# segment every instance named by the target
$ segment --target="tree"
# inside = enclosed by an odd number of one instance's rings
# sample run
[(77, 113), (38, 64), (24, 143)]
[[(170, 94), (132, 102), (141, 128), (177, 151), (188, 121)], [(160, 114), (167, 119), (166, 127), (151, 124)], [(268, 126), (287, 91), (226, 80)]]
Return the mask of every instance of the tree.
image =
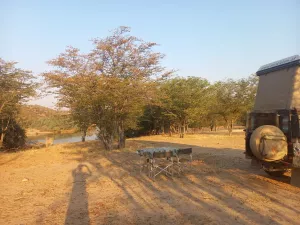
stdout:
[(0, 118), (1, 122), (0, 133), (1, 136), (0, 141), (0, 149), (3, 145), (3, 142), (7, 131), (9, 127), (10, 123), (17, 114), (18, 112), (18, 106), (25, 101), (30, 97), (34, 96), (36, 92), (35, 91), (37, 85), (34, 81), (34, 77), (30, 71), (23, 70), (16, 67), (16, 62), (7, 62), (0, 58)]
[(155, 84), (154, 80), (161, 79), (168, 76), (172, 71), (165, 71), (165, 68), (160, 65), (160, 61), (165, 56), (152, 50), (158, 44), (150, 42), (146, 42), (136, 37), (129, 35), (130, 31), (129, 27), (121, 27), (112, 32), (113, 34), (103, 39), (96, 39), (93, 41), (95, 48), (91, 55), (93, 59), (97, 74), (103, 77), (105, 81), (105, 86), (106, 94), (112, 97), (108, 101), (108, 105), (112, 107), (115, 117), (114, 119), (116, 123), (118, 135), (118, 148), (125, 148), (125, 138), (124, 131), (129, 128), (136, 126), (137, 117), (141, 115), (143, 107), (150, 99), (153, 94)]
[(155, 94), (155, 88), (158, 82), (172, 73), (172, 71), (165, 71), (164, 67), (160, 66), (160, 60), (165, 56), (152, 50), (157, 44), (150, 42), (146, 42), (133, 36), (129, 35), (130, 31), (129, 27), (120, 27), (112, 32), (112, 34), (106, 38), (93, 40), (94, 48), (90, 53), (84, 54), (80, 53), (79, 49), (71, 47), (67, 48), (66, 52), (59, 55), (59, 57), (50, 61), (49, 64), (56, 68), (49, 72), (44, 74), (47, 80), (52, 87), (56, 87), (58, 91), (60, 103), (70, 108), (80, 124), (87, 124), (90, 120), (97, 125), (99, 129), (99, 137), (108, 149), (112, 148), (112, 142), (114, 137), (118, 137), (118, 148), (125, 148), (125, 130), (136, 126), (138, 117), (142, 114), (143, 108), (151, 99)]
[(209, 82), (205, 79), (197, 77), (190, 77), (186, 78), (176, 78), (166, 81), (162, 86), (162, 90), (166, 96), (163, 100), (163, 107), (165, 116), (169, 117), (170, 121), (173, 121), (178, 124), (180, 132), (180, 137), (184, 138), (185, 131), (188, 124), (200, 120), (202, 116), (206, 115), (208, 110), (207, 106), (207, 102), (209, 94)]
[(92, 70), (91, 60), (88, 54), (81, 53), (79, 49), (69, 46), (68, 46), (65, 52), (61, 54), (56, 58), (47, 62), (56, 69), (43, 74), (51, 88), (55, 88), (51, 91), (58, 95), (58, 105), (61, 107), (65, 107), (70, 109), (72, 119), (79, 128), (82, 133), (82, 140), (84, 143), (88, 127), (93, 124), (93, 115), (94, 111), (93, 106), (93, 101), (95, 93), (99, 80)]
[(143, 115), (138, 118), (138, 130), (136, 131), (137, 135), (138, 136), (142, 135), (159, 134), (160, 132), (165, 133), (165, 128), (168, 124), (168, 119), (164, 116), (162, 107), (158, 104), (149, 104), (144, 107)]
[(9, 124), (5, 133), (5, 136), (3, 140), (3, 146), (8, 149), (17, 148), (24, 146), (26, 140), (26, 136), (25, 131), (14, 119), (12, 119)]
[(212, 104), (211, 109), (212, 107), (214, 113), (221, 115), (226, 122), (229, 134), (231, 135), (232, 130), (234, 121), (235, 121), (249, 110), (251, 109), (254, 103), (256, 92), (258, 79), (253, 75), (248, 78), (237, 80), (237, 81), (230, 79), (223, 82), (217, 82), (212, 88), (214, 94), (214, 98), (212, 98)]

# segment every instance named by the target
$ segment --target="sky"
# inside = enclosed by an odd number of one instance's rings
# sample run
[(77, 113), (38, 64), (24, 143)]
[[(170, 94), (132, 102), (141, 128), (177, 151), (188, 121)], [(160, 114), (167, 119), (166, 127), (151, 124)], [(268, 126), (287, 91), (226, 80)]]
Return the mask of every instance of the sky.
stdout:
[[(120, 26), (129, 26), (132, 30), (132, 34), (145, 40), (160, 44), (155, 50), (165, 53), (166, 57), (161, 63), (168, 68), (178, 70), (177, 75), (185, 77), (190, 76), (203, 77), (212, 82), (229, 78), (237, 79), (245, 77), (256, 72), (261, 65), (300, 53), (300, 0), (252, 0), (245, 1), (221, 0), (203, 1), (199, 0), (171, 1), (166, 0), (138, 1), (90, 0), (82, 1), (29, 1), (0, 0), (0, 57), (6, 60), (11, 60), (19, 62), (18, 66), (32, 71), (37, 77), (41, 73), (50, 69), (46, 62), (64, 51), (66, 47), (70, 45), (78, 48), (84, 52), (88, 52), (92, 47), (90, 40), (97, 37), (101, 38), (108, 36), (110, 31)], [(44, 98), (29, 102), (54, 108), (55, 102), (52, 95)]]

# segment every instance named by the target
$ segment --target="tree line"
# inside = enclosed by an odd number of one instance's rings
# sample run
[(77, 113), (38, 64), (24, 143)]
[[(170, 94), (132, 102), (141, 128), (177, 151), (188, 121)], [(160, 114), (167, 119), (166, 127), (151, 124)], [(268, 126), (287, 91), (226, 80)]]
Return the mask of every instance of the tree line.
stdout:
[(76, 126), (75, 126), (71, 117), (68, 111), (56, 110), (38, 105), (21, 105), (17, 118), (17, 120), (23, 128), (28, 129), (36, 129), (38, 133), (38, 131), (48, 131), (58, 133), (63, 130), (76, 130)]
[[(112, 149), (114, 141), (117, 140), (118, 148), (124, 148), (126, 137), (134, 135), (143, 135), (151, 133), (170, 133), (178, 131), (183, 138), (188, 127), (201, 127), (210, 126), (212, 129), (218, 125), (226, 125), (230, 134), (235, 121), (245, 121), (245, 114), (253, 106), (257, 85), (257, 78), (252, 75), (247, 78), (236, 80), (230, 79), (213, 83), (203, 78), (197, 77), (181, 77), (175, 76), (176, 71), (167, 69), (160, 64), (165, 55), (154, 50), (157, 44), (152, 42), (146, 42), (141, 39), (131, 35), (129, 27), (119, 27), (107, 37), (92, 40), (93, 49), (87, 53), (83, 53), (78, 49), (70, 46), (57, 57), (48, 62), (53, 69), (42, 74), (46, 81), (58, 97), (58, 105), (69, 109), (74, 122), (80, 129), (82, 133), (82, 140), (85, 140), (87, 129), (92, 125), (96, 125), (99, 138), (108, 150)], [(28, 88), (33, 90), (32, 82)], [(0, 110), (0, 117), (3, 118)]]

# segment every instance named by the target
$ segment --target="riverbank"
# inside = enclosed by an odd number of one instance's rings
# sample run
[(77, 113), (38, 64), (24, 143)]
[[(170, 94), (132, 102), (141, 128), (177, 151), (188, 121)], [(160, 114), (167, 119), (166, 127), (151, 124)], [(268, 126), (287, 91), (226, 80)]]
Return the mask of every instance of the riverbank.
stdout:
[[(82, 134), (77, 132), (73, 133), (64, 133), (48, 134), (44, 134), (33, 136), (28, 136), (27, 138), (27, 142), (36, 143), (45, 143), (46, 141), (46, 139), (52, 139), (54, 145), (58, 144), (67, 143), (81, 142), (82, 138)], [(95, 132), (89, 132), (86, 137), (85, 141), (96, 140), (97, 138)]]
[(26, 129), (26, 133), (27, 137), (31, 137), (47, 135), (54, 134), (70, 134), (77, 133), (78, 131), (78, 129), (74, 129), (76, 128), (67, 130), (53, 131), (43, 131), (36, 129)]

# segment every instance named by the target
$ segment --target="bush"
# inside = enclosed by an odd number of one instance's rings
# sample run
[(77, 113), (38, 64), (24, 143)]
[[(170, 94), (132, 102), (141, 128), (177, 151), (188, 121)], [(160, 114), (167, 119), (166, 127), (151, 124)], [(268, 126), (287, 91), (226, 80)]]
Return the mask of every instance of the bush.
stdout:
[(25, 131), (17, 122), (13, 121), (12, 121), (9, 126), (5, 134), (3, 142), (3, 146), (8, 149), (24, 147), (26, 140), (26, 136)]

